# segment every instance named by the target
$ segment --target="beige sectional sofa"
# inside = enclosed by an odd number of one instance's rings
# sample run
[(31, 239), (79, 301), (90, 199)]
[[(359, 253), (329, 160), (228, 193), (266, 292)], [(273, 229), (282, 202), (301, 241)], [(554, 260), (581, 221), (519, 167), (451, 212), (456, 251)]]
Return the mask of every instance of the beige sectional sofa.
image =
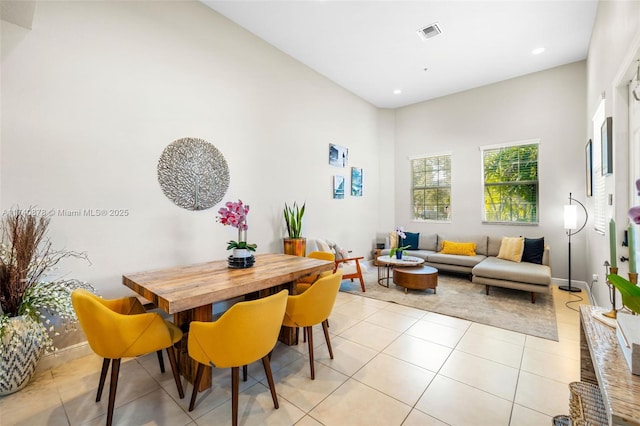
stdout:
[[(487, 294), (492, 286), (522, 290), (531, 292), (531, 299), (534, 304), (536, 293), (549, 293), (552, 281), (551, 274), (549, 247), (545, 245), (542, 257), (542, 264), (523, 262), (516, 262), (498, 258), (502, 237), (494, 237), (483, 235), (470, 236), (439, 234), (419, 234), (418, 250), (406, 250), (405, 254), (425, 259), (425, 264), (443, 271), (469, 274), (472, 282), (485, 285)], [(476, 255), (472, 256), (445, 254), (440, 253), (443, 247), (443, 241), (466, 242), (474, 242), (476, 246)], [(388, 255), (390, 251), (388, 236), (384, 248), (380, 255)]]

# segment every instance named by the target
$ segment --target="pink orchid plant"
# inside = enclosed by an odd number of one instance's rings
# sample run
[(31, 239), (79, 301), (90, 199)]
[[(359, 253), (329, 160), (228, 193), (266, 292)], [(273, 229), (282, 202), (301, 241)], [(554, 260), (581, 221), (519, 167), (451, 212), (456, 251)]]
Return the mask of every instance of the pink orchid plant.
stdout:
[[(635, 206), (630, 208), (628, 214), (631, 220), (636, 224), (640, 224), (640, 206)], [(636, 187), (638, 195), (640, 195), (640, 179), (636, 179)]]
[(410, 247), (409, 245), (403, 246), (399, 246), (400, 242), (404, 240), (406, 236), (404, 229), (402, 226), (398, 226), (394, 229), (398, 237), (398, 247), (395, 247), (391, 249), (389, 256), (392, 257), (397, 253), (395, 252), (401, 252), (409, 248)]
[(232, 240), (228, 242), (227, 250), (234, 249), (246, 249), (250, 251), (255, 251), (258, 245), (254, 244), (248, 244), (246, 241), (246, 232), (248, 228), (247, 220), (247, 216), (249, 212), (249, 205), (244, 204), (240, 199), (238, 202), (226, 202), (225, 207), (219, 208), (217, 221), (224, 225), (228, 225), (238, 229), (238, 241)]

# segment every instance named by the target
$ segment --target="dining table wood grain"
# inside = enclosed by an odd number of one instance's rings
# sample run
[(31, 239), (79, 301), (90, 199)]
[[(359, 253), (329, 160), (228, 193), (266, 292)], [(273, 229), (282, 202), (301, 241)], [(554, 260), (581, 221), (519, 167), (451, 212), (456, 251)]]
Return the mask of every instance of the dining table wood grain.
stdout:
[[(192, 383), (197, 366), (188, 356), (187, 347), (188, 324), (192, 321), (213, 321), (213, 303), (245, 296), (252, 298), (265, 296), (272, 292), (287, 288), (291, 294), (295, 294), (295, 281), (304, 276), (333, 270), (334, 262), (318, 259), (273, 253), (255, 255), (255, 264), (250, 268), (238, 269), (230, 268), (226, 259), (183, 266), (179, 266), (132, 273), (123, 275), (122, 280), (123, 284), (152, 303), (163, 311), (174, 316), (174, 323), (182, 329), (185, 335), (179, 349), (179, 362), (181, 373)], [(200, 387), (201, 391), (211, 386), (211, 368), (207, 367)], [(286, 328), (281, 335), (281, 340), (290, 345), (293, 340), (293, 330)]]

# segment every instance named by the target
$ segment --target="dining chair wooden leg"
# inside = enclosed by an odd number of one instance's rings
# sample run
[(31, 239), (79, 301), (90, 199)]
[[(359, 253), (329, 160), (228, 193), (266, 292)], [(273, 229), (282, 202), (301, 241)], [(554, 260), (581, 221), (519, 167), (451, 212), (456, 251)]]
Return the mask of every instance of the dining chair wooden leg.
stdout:
[(243, 381), (246, 382), (247, 380), (248, 373), (248, 369), (247, 365), (243, 365), (242, 369), (243, 375)]
[(110, 362), (111, 360), (107, 358), (104, 358), (99, 381), (99, 384), (96, 397), (96, 402), (99, 402), (103, 391), (107, 373), (109, 368)]
[(162, 350), (156, 351), (158, 359), (161, 372), (161, 373), (165, 373), (165, 368), (164, 361), (162, 353)]
[(171, 346), (166, 348), (166, 350), (170, 363), (180, 399), (184, 399), (184, 392), (182, 386), (174, 348)]
[(262, 360), (263, 365), (271, 393), (271, 394), (275, 409), (279, 409), (279, 405), (275, 388), (275, 384), (273, 380), (272, 372), (270, 364), (269, 356), (264, 356)]
[(111, 426), (112, 424), (114, 410), (118, 379), (120, 365), (121, 359), (113, 359), (111, 369), (111, 379), (109, 396), (107, 416), (107, 420), (106, 422), (107, 426)]
[(297, 345), (299, 341), (299, 327), (296, 327), (295, 330), (295, 344)]
[(232, 367), (232, 425), (237, 426), (238, 422), (238, 410), (239, 388), (239, 367)]
[(204, 370), (204, 365), (200, 363), (198, 363), (197, 371), (193, 385), (194, 386), (190, 403), (188, 411), (193, 411), (195, 404), (196, 398)]
[(309, 356), (310, 360), (311, 379), (314, 380), (315, 378), (314, 360), (313, 345), (313, 333), (312, 328), (310, 325), (309, 327), (305, 327), (305, 331), (307, 335), (308, 339)]
[(330, 339), (328, 331), (328, 324), (327, 320), (326, 320), (322, 322), (322, 325), (324, 333), (325, 338), (331, 359), (335, 358), (334, 357), (331, 346)]

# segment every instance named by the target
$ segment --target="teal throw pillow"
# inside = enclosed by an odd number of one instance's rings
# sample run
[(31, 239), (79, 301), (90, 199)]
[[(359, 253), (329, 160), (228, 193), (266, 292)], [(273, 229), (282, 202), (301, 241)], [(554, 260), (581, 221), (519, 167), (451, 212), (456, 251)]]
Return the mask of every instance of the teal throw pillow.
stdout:
[(521, 261), (531, 263), (542, 264), (543, 255), (544, 251), (544, 237), (532, 239), (530, 238), (525, 238), (524, 243), (524, 248), (522, 257)]
[(408, 250), (417, 250), (419, 249), (418, 244), (419, 246), (419, 233), (415, 233), (405, 232), (406, 238), (402, 240), (402, 244), (398, 244), (401, 246), (405, 246), (407, 245), (409, 246)]

